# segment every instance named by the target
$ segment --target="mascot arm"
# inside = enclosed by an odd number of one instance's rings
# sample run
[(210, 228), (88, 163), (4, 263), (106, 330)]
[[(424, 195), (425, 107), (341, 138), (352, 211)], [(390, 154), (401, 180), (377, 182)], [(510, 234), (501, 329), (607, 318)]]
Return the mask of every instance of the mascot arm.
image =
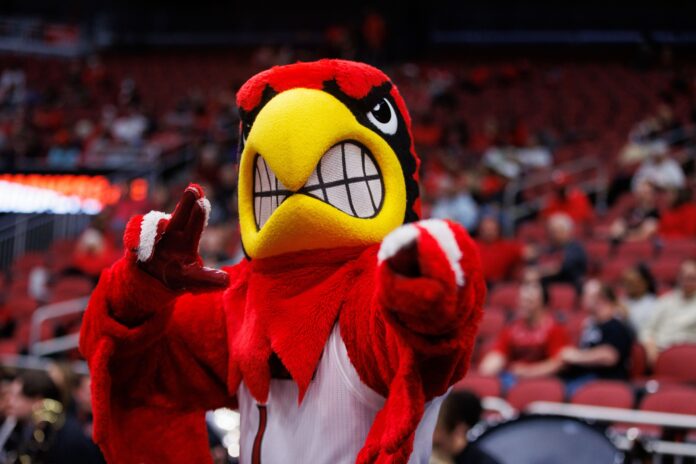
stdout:
[[(126, 255), (103, 274), (90, 300), (82, 327), (80, 349), (89, 363), (93, 381), (94, 435), (109, 462), (173, 463), (178, 462), (210, 462), (204, 416), (206, 410), (222, 406), (235, 406), (226, 391), (228, 355), (222, 292), (229, 279), (227, 273), (203, 268), (197, 254), (198, 240), (204, 226), (205, 214), (202, 191), (190, 186), (171, 218), (161, 213), (153, 213), (131, 220), (125, 234)], [(186, 439), (186, 446), (181, 446), (181, 439)]]
[[(450, 221), (438, 220), (427, 220), (401, 226), (385, 238), (378, 253), (375, 291), (364, 305), (370, 308), (369, 318), (355, 313), (350, 324), (342, 324), (342, 331), (346, 331), (347, 346), (360, 375), (372, 388), (383, 394), (389, 391), (399, 369), (413, 363), (426, 400), (445, 393), (448, 388), (464, 376), (468, 368), (482, 311), (486, 290), (477, 248), (463, 227)], [(356, 330), (344, 330), (353, 326)]]

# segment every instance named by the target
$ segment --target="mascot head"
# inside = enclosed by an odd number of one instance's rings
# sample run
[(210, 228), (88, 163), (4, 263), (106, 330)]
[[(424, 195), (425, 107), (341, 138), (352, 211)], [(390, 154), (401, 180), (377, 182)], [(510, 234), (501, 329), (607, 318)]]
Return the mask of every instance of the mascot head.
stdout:
[(243, 85), (237, 96), (241, 120), (239, 187), (239, 210), (242, 241), (247, 255), (252, 258), (265, 258), (295, 251), (369, 245), (380, 242), (391, 231), (401, 224), (419, 219), (418, 182), (417, 174), (419, 162), (414, 150), (408, 111), (395, 85), (378, 69), (365, 64), (341, 60), (323, 60), (271, 68), (253, 77)]

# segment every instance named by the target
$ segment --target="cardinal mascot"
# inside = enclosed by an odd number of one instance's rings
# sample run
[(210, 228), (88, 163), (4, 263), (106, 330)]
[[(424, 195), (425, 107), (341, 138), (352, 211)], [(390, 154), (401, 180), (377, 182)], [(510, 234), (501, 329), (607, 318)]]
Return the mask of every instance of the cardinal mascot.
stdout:
[(95, 439), (110, 464), (211, 463), (204, 417), (207, 410), (224, 407), (237, 409), (241, 416), (241, 462), (245, 464), (427, 463), (431, 450), (431, 439), (441, 400), (467, 371), (485, 295), (480, 261), (473, 241), (461, 226), (444, 220), (419, 220), (418, 165), (406, 106), (395, 85), (380, 71), (365, 64), (339, 60), (324, 60), (272, 68), (249, 79), (236, 96), (241, 118), (239, 181), (239, 220), (245, 260), (221, 271), (204, 267), (196, 249), (211, 207), (199, 185), (189, 185), (172, 215), (154, 211), (131, 219), (124, 234), (125, 255), (101, 276), (85, 315), (79, 347), (91, 366)]

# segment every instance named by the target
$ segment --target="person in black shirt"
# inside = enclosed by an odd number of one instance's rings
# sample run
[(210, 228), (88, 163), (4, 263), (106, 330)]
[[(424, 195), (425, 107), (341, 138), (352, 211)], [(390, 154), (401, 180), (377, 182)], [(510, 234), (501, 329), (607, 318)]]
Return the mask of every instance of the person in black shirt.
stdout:
[(457, 464), (498, 464), (496, 460), (474, 445), (468, 442), (468, 431), (481, 419), (482, 407), (479, 398), (473, 393), (466, 391), (454, 391), (444, 400), (440, 410), (440, 413), (433, 437), (433, 462), (443, 462)]
[(657, 232), (660, 216), (658, 208), (655, 187), (647, 181), (641, 181), (635, 186), (633, 194), (634, 198), (634, 205), (626, 211), (611, 224), (610, 231), (611, 245), (616, 246), (625, 241), (640, 241), (649, 239)]
[(621, 380), (628, 379), (628, 367), (630, 359), (631, 350), (635, 337), (630, 327), (624, 320), (625, 312), (619, 303), (613, 289), (594, 280), (590, 280), (585, 285), (583, 293), (583, 305), (590, 315), (586, 322), (581, 335), (578, 348), (570, 347), (565, 349), (559, 354), (565, 365), (562, 375), (566, 381), (569, 395), (585, 382), (595, 379), (610, 379)]
[(587, 271), (588, 264), (586, 252), (583, 246), (575, 237), (575, 225), (571, 217), (563, 213), (555, 213), (548, 219), (547, 228), (550, 245), (540, 253), (537, 259), (537, 267), (540, 273), (542, 285), (545, 287), (553, 283), (568, 283), (574, 286), (580, 294), (583, 279)]

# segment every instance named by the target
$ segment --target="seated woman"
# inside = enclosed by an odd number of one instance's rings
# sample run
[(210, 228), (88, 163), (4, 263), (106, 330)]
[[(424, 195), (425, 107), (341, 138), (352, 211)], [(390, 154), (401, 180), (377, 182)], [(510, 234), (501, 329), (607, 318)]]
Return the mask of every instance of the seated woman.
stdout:
[(624, 296), (621, 300), (621, 304), (626, 308), (627, 316), (628, 321), (636, 333), (640, 333), (647, 325), (652, 317), (656, 300), (657, 286), (655, 279), (647, 265), (640, 263), (628, 269), (622, 274), (622, 285), (624, 292)]
[(612, 289), (596, 280), (590, 280), (585, 285), (583, 295), (583, 307), (590, 314), (585, 324), (578, 347), (567, 347), (560, 352), (560, 359), (564, 365), (561, 375), (566, 381), (567, 392), (570, 396), (579, 387), (589, 381), (597, 379), (628, 379), (629, 365), (631, 350), (634, 340), (634, 334), (623, 318), (626, 312), (619, 303), (615, 293)]
[(501, 375), (504, 386), (509, 389), (519, 378), (543, 377), (556, 374), (563, 365), (559, 357), (562, 350), (570, 345), (570, 339), (564, 327), (556, 322), (547, 309), (548, 293), (538, 281), (527, 281), (520, 287), (517, 320), (502, 330), (492, 350), (483, 358), (479, 370), (482, 375)]

